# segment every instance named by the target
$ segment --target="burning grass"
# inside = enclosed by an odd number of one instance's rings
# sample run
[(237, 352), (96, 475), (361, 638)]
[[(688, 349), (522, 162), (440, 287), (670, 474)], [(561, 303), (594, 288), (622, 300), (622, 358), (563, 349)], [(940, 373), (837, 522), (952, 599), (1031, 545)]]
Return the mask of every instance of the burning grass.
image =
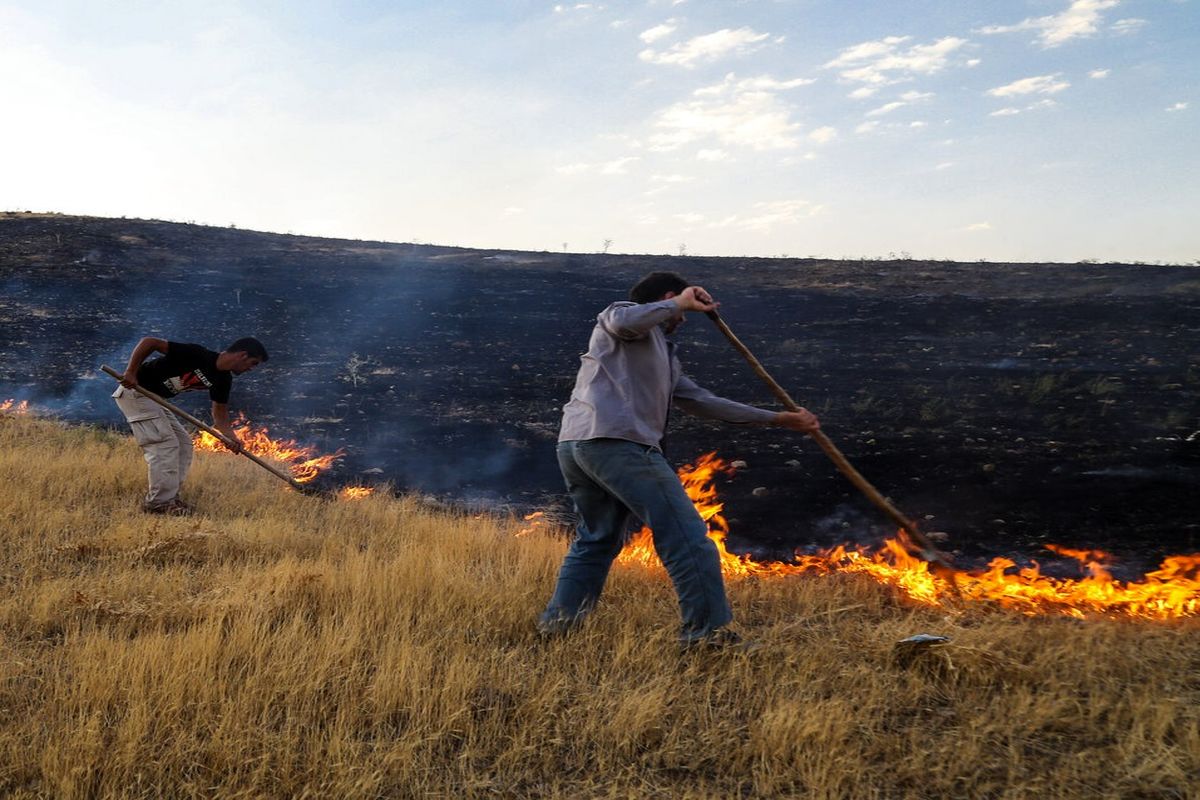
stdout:
[[(247, 452), (260, 457), (282, 462), (296, 481), (302, 483), (310, 482), (344, 455), (341, 450), (331, 454), (319, 454), (315, 446), (301, 444), (295, 440), (273, 438), (267, 428), (250, 424), (241, 414), (233, 420), (234, 433)], [(193, 437), (196, 450), (223, 453), (231, 453), (217, 438), (202, 429)]]
[[(802, 575), (861, 574), (898, 590), (916, 602), (938, 607), (961, 602), (986, 604), (1030, 615), (1058, 614), (1079, 618), (1097, 614), (1152, 619), (1168, 619), (1200, 615), (1200, 554), (1171, 556), (1159, 568), (1133, 583), (1115, 580), (1105, 565), (1111, 556), (1098, 550), (1075, 550), (1051, 544), (1046, 549), (1076, 560), (1088, 574), (1078, 579), (1044, 576), (1036, 563), (1022, 568), (1008, 558), (994, 558), (983, 572), (963, 572), (957, 577), (958, 595), (947, 581), (933, 576), (926, 563), (910, 555), (898, 540), (888, 540), (882, 549), (840, 546), (816, 555), (798, 556), (794, 563), (760, 562), (728, 552), (724, 543), (729, 531), (715, 485), (716, 476), (733, 470), (712, 452), (678, 470), (686, 490), (709, 525), (710, 536), (718, 545), (724, 574), (730, 578)], [(620, 556), (623, 562), (647, 565), (658, 564), (649, 529), (641, 529)]]
[[(932, 607), (865, 574), (746, 575), (729, 583), (741, 627), (765, 646), (749, 656), (679, 656), (672, 643), (678, 612), (662, 571), (627, 563), (615, 566), (604, 603), (579, 636), (544, 644), (532, 636), (531, 619), (549, 594), (564, 542), (539, 531), (513, 536), (536, 520), (475, 519), (430, 511), (414, 501), (379, 493), (359, 502), (328, 502), (294, 493), (247, 461), (199, 454), (187, 495), (203, 512), (196, 518), (151, 518), (136, 512), (145, 474), (137, 446), (125, 437), (23, 417), (0, 416), (0, 515), (6, 535), (0, 555), (0, 795), (13, 797), (558, 796), (913, 798), (1196, 797), (1200, 768), (1200, 639), (1196, 620), (1031, 618), (986, 604)], [(897, 650), (896, 641), (921, 631), (950, 636), (948, 644)]]
[(17, 401), (13, 399), (8, 399), (0, 402), (0, 414), (17, 415), (25, 415), (30, 413), (30, 406), (28, 401)]

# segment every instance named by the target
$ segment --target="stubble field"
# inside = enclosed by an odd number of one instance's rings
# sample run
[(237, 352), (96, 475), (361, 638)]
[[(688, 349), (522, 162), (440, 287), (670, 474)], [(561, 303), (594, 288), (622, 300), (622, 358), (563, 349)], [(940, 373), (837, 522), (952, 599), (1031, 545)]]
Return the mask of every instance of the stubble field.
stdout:
[[(942, 609), (916, 606), (862, 577), (731, 580), (730, 591), (741, 629), (764, 645), (753, 654), (679, 654), (673, 642), (678, 613), (661, 569), (617, 565), (601, 608), (580, 635), (544, 644), (533, 635), (532, 619), (548, 595), (565, 542), (551, 533), (515, 536), (521, 521), (449, 514), (382, 494), (351, 503), (294, 494), (248, 462), (200, 452), (186, 496), (202, 510), (195, 518), (154, 518), (137, 513), (145, 467), (131, 438), (44, 420), (0, 416), (0, 526), (0, 795), (11, 797), (457, 797), (1200, 798), (1200, 640), (1195, 620), (1170, 623), (1030, 618), (981, 606)], [(894, 643), (917, 632), (947, 635), (952, 643), (905, 656)]]

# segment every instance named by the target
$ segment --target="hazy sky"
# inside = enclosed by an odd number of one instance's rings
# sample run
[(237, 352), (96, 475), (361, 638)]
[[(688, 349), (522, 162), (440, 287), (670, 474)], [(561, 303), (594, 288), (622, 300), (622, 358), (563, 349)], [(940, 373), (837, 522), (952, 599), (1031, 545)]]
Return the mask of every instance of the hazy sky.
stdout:
[(598, 251), (611, 239), (611, 252), (852, 257), (897, 254), (955, 259), (1196, 261), (1200, 256), (1200, 11), (1196, 0), (659, 0), (568, 3), (493, 0), (474, 2), (16, 2), (0, 1), (0, 208), (182, 220), (295, 233), (502, 248)]

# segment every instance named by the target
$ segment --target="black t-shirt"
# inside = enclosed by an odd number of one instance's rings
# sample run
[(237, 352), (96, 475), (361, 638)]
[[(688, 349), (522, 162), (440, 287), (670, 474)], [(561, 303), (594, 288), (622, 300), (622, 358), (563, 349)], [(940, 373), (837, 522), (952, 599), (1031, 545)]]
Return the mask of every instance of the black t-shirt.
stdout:
[(228, 403), (232, 382), (231, 372), (218, 370), (215, 363), (219, 354), (197, 344), (169, 342), (166, 355), (143, 363), (138, 370), (137, 379), (139, 384), (161, 396), (172, 397), (187, 391), (208, 391), (212, 402), (224, 404)]

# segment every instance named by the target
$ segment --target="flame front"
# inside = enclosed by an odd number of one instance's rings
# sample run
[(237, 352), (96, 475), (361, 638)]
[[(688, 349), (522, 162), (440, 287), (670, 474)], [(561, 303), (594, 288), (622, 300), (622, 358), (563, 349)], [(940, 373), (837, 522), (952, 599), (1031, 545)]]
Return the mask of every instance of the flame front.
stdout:
[[(344, 456), (344, 450), (339, 450), (332, 454), (318, 455), (315, 447), (287, 439), (271, 439), (267, 427), (255, 428), (240, 415), (234, 419), (234, 433), (247, 452), (263, 458), (284, 462), (295, 480), (301, 483), (311, 482), (321, 472), (330, 468), (336, 461)], [(204, 431), (198, 431), (194, 439), (196, 449), (214, 452), (229, 452), (216, 437)]]
[(347, 486), (338, 491), (337, 496), (339, 500), (360, 500), (372, 495), (375, 491), (374, 487), (354, 486)]
[[(992, 559), (986, 571), (959, 574), (958, 587), (964, 599), (997, 605), (1029, 615), (1057, 614), (1082, 618), (1090, 613), (1156, 619), (1187, 617), (1200, 614), (1200, 555), (1167, 557), (1157, 571), (1146, 574), (1140, 582), (1125, 582), (1114, 579), (1103, 565), (1111, 557), (1098, 550), (1073, 550), (1049, 544), (1048, 550), (1077, 559), (1089, 574), (1080, 580), (1042, 575), (1035, 561), (1031, 567), (1021, 567), (1007, 558)], [(708, 453), (678, 470), (683, 486), (709, 528), (709, 536), (717, 545), (723, 572), (728, 578), (859, 573), (898, 590), (917, 602), (937, 606), (954, 596), (950, 584), (930, 572), (927, 563), (909, 554), (897, 539), (888, 539), (880, 550), (841, 545), (814, 555), (802, 555), (790, 563), (762, 562), (728, 552), (724, 543), (729, 531), (714, 484), (716, 475), (732, 471), (715, 453)], [(624, 564), (659, 565), (649, 528), (638, 530), (619, 557)]]
[(517, 536), (524, 536), (536, 530), (543, 529), (546, 525), (545, 513), (542, 511), (535, 511), (524, 516), (522, 520), (533, 523), (524, 527), (515, 534)]
[(29, 401), (22, 401), (18, 402), (13, 399), (8, 399), (0, 403), (0, 413), (15, 415), (24, 415), (30, 412)]

